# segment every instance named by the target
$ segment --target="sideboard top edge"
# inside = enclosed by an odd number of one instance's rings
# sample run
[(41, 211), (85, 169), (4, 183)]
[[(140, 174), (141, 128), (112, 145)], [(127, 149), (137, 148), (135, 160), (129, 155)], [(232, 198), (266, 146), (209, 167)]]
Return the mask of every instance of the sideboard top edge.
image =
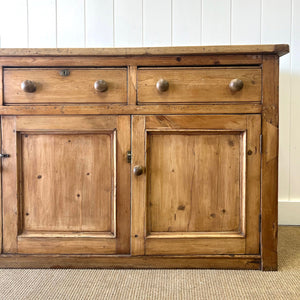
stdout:
[(289, 44), (269, 44), (267, 45), (241, 45), (219, 46), (198, 46), (176, 47), (151, 47), (129, 48), (4, 48), (0, 49), (0, 56), (147, 56), (170, 55), (213, 55), (236, 54), (276, 54), (279, 56), (283, 56), (289, 52)]

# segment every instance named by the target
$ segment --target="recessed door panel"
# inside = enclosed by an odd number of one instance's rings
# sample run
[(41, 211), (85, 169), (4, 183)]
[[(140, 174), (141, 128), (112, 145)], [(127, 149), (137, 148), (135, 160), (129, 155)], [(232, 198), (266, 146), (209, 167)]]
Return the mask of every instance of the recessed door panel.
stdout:
[(116, 174), (114, 174), (115, 166), (115, 131), (110, 132), (70, 134), (52, 133), (47, 134), (32, 132), (20, 134), (21, 145), (22, 179), (22, 202), (23, 232), (37, 231), (62, 232), (103, 232), (115, 234), (115, 190), (114, 183)]
[(147, 131), (148, 139), (147, 146), (148, 150), (147, 155), (147, 199), (148, 223), (147, 230), (149, 234), (157, 232), (171, 233), (182, 232), (231, 232), (241, 233), (244, 227), (243, 220), (245, 199), (241, 197), (244, 187), (244, 174), (240, 168), (245, 160), (244, 137), (244, 132), (188, 131), (179, 131), (175, 130), (162, 133)]

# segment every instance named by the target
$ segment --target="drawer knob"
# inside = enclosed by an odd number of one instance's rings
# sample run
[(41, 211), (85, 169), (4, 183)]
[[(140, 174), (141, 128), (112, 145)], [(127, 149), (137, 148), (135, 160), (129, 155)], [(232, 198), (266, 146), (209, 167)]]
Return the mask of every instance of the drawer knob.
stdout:
[(161, 79), (157, 81), (156, 86), (156, 87), (159, 92), (163, 92), (167, 91), (169, 87), (169, 83), (168, 81), (164, 79)]
[(96, 90), (100, 92), (104, 92), (108, 89), (108, 85), (106, 81), (102, 80), (97, 80), (94, 84), (95, 91)]
[(242, 80), (237, 78), (232, 80), (231, 81), (229, 85), (229, 87), (232, 92), (236, 92), (241, 90), (242, 89), (244, 85)]
[(143, 171), (143, 167), (139, 165), (135, 166), (134, 165), (133, 172), (135, 176), (139, 176), (142, 175)]
[(21, 88), (24, 92), (28, 93), (32, 93), (36, 91), (36, 86), (35, 82), (34, 82), (30, 80), (26, 80), (21, 83)]

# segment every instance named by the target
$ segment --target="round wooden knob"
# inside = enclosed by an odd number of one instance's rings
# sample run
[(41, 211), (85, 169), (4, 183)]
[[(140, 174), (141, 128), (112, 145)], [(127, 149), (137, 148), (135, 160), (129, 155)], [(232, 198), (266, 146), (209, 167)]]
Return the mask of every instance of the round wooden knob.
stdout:
[(133, 171), (133, 172), (135, 176), (139, 176), (142, 175), (143, 171), (143, 167), (139, 165), (138, 166), (134, 166)]
[(160, 92), (164, 92), (168, 90), (169, 86), (169, 85), (168, 81), (164, 79), (161, 79), (157, 81), (156, 86), (157, 90)]
[(94, 84), (95, 91), (96, 90), (100, 92), (104, 92), (108, 89), (108, 85), (106, 81), (102, 80), (97, 80)]
[(32, 93), (36, 91), (36, 86), (35, 82), (34, 82), (30, 80), (26, 80), (21, 83), (21, 88), (24, 92), (28, 93)]
[(229, 85), (230, 90), (234, 92), (240, 91), (243, 87), (243, 85), (244, 85), (242, 80), (237, 78), (232, 80), (231, 81)]

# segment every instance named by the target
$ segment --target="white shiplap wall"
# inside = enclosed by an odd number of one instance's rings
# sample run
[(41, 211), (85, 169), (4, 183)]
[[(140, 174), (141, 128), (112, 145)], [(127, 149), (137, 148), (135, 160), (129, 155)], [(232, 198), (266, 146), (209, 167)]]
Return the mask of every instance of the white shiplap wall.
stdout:
[(155, 0), (0, 0), (0, 21), (1, 47), (121, 47), (194, 45), (284, 43), (291, 44), (291, 53), (283, 57), (280, 62), (280, 115), (279, 208), (280, 224), (300, 224), (300, 136), (299, 132), (300, 122), (300, 0)]

